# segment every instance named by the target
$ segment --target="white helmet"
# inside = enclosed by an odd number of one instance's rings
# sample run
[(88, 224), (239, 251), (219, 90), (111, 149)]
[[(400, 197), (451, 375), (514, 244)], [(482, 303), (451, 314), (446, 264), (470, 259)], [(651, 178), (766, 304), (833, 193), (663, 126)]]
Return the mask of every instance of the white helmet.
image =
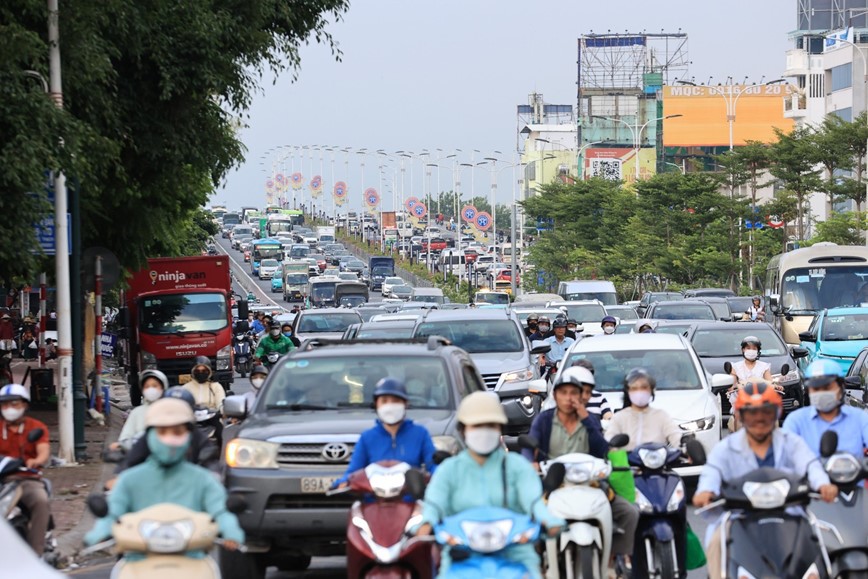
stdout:
[(10, 401), (22, 399), (29, 403), (31, 399), (29, 389), (24, 386), (19, 384), (11, 383), (0, 388), (0, 402)]
[(586, 385), (595, 386), (595, 379), (593, 374), (587, 368), (580, 366), (573, 366), (564, 370), (555, 385), (554, 389), (563, 384), (571, 384), (579, 387)]

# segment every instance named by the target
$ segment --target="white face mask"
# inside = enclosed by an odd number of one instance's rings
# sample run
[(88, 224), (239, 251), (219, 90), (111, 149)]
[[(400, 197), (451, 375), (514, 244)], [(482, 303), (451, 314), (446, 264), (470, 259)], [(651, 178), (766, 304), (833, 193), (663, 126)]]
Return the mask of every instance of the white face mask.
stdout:
[(540, 325), (539, 324), (538, 329), (541, 333), (548, 332), (550, 328), (548, 325)]
[(486, 456), (494, 452), (500, 444), (500, 438), (501, 434), (499, 430), (490, 428), (474, 428), (465, 431), (465, 442), (470, 450), (480, 455)]
[(752, 361), (756, 360), (758, 357), (759, 352), (757, 350), (749, 349), (742, 352), (746, 360)]
[(264, 378), (254, 378), (250, 380), (252, 386), (255, 390), (259, 390), (263, 384), (265, 380)]
[(603, 328), (603, 330), (605, 334), (610, 335), (614, 333), (615, 331), (615, 327), (608, 325)]
[(281, 334), (280, 330), (276, 330), (278, 329), (274, 330), (271, 330), (270, 333), (271, 336), (276, 337), (280, 336)]
[(388, 425), (393, 425), (403, 420), (406, 412), (406, 406), (401, 403), (387, 403), (379, 406), (376, 410), (378, 418), (384, 423)]
[(162, 389), (155, 387), (149, 387), (144, 389), (142, 394), (145, 400), (149, 402), (154, 402), (162, 396)]
[(831, 412), (840, 404), (837, 392), (822, 391), (809, 394), (810, 404), (816, 408), (820, 412)]
[(25, 411), (23, 408), (18, 408), (8, 407), (2, 409), (2, 415), (5, 420), (10, 422), (14, 422), (21, 418)]
[(652, 395), (650, 391), (644, 390), (637, 391), (633, 391), (629, 392), (629, 397), (631, 404), (638, 407), (643, 408), (648, 406), (651, 400)]

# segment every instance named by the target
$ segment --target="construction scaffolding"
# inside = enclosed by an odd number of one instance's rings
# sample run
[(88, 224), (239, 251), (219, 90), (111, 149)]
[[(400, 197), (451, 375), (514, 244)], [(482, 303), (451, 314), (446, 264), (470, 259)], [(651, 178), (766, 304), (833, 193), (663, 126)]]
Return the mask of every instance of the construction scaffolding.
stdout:
[(851, 27), (860, 28), (868, 28), (868, 0), (797, 0), (797, 18), (798, 32), (823, 32)]

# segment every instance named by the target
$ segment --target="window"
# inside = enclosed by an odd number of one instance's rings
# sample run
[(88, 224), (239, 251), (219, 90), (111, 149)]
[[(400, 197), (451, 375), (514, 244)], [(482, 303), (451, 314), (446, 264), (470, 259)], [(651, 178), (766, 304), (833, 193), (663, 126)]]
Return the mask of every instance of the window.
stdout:
[(226, 327), (228, 323), (227, 305), (225, 296), (214, 293), (203, 293), (199, 294), (168, 294), (142, 299), (140, 313), (141, 329), (145, 334), (173, 334), (185, 332), (214, 332)]
[(571, 366), (581, 359), (587, 359), (592, 363), (595, 369), (596, 389), (603, 392), (616, 392), (622, 390), (625, 376), (632, 368), (644, 368), (657, 380), (657, 390), (701, 389), (702, 385), (692, 358), (687, 350), (636, 350), (634, 351), (588, 352), (577, 352), (571, 355), (565, 367)]
[(831, 77), (830, 87), (832, 92), (852, 87), (852, 63), (847, 63), (842, 65), (837, 66), (830, 69)]
[(809, 93), (811, 98), (819, 98), (824, 96), (824, 75), (820, 74), (810, 74), (810, 91)]
[[(459, 387), (459, 391), (462, 397), (477, 391), (485, 391), (486, 389), (475, 368), (469, 365), (462, 365), (462, 373), (464, 380), (464, 384)], [(462, 386), (467, 388), (465, 390)]]
[(846, 122), (852, 122), (852, 107), (848, 107), (846, 108), (837, 110), (830, 113), (837, 116), (841, 119)]
[(513, 352), (521, 352), (525, 343), (524, 336), (520, 333), (517, 325), (512, 320), (476, 320), (472, 323), (458, 323), (454, 321), (432, 322), (422, 322), (416, 330), (416, 337), (425, 337), (435, 335), (446, 337), (455, 345), (470, 353)]
[(746, 329), (739, 327), (732, 330), (697, 330), (692, 339), (692, 343), (697, 354), (701, 357), (742, 357), (741, 342), (748, 333), (758, 337), (762, 343), (762, 355), (767, 357), (786, 355), (787, 350), (775, 331), (768, 328), (758, 328)]

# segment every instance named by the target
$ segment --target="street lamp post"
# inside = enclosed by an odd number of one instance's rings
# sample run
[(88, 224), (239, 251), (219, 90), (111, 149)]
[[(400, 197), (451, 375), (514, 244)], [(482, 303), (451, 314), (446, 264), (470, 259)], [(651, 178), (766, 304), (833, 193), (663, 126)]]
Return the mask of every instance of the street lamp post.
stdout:
[(583, 154), (586, 149), (592, 146), (610, 142), (608, 141), (599, 141), (597, 142), (590, 142), (585, 144), (578, 150), (577, 157), (577, 176), (579, 180), (585, 180), (584, 173), (584, 158)]
[(635, 180), (637, 183), (640, 179), (640, 163), (641, 137), (643, 130), (650, 124), (662, 120), (682, 117), (682, 114), (667, 115), (648, 120), (641, 126), (638, 125), (639, 117), (637, 113), (635, 126), (628, 123), (620, 118), (603, 116), (592, 116), (595, 118), (619, 122), (627, 126), (630, 131), (633, 139), (635, 162)]

